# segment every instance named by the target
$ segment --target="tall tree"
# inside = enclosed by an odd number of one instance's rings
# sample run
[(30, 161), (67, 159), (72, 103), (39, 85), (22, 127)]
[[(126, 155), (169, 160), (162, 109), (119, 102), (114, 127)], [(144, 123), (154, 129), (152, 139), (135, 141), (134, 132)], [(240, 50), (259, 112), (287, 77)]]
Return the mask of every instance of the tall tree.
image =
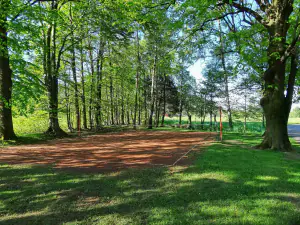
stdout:
[(1, 0), (0, 3), (0, 62), (0, 134), (5, 140), (14, 139), (16, 138), (13, 128), (12, 113), (11, 107), (12, 103), (12, 71), (10, 67), (8, 45), (8, 41), (7, 32), (8, 26), (7, 19), (8, 13), (10, 10), (11, 5), (9, 0)]

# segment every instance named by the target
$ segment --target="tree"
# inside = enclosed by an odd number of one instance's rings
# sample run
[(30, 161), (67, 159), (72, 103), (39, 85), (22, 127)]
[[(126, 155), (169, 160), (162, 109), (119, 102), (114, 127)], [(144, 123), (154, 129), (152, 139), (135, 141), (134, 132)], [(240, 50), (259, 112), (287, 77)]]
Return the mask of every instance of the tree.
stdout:
[(16, 136), (13, 129), (12, 112), (11, 108), (12, 104), (12, 71), (10, 67), (8, 45), (8, 41), (7, 32), (8, 26), (7, 19), (8, 13), (10, 10), (11, 5), (9, 0), (2, 0), (0, 3), (0, 10), (1, 8), (0, 15), (0, 136), (4, 138), (4, 140), (16, 139)]
[[(236, 35), (240, 34), (243, 35), (243, 31), (248, 29), (255, 33), (260, 32), (265, 34), (267, 38), (267, 63), (268, 67), (264, 72), (263, 78), (264, 86), (264, 93), (260, 103), (263, 109), (266, 119), (266, 132), (262, 143), (258, 147), (264, 149), (269, 148), (284, 151), (290, 151), (292, 150), (287, 131), (287, 123), (292, 102), (290, 100), (293, 95), (295, 79), (293, 68), (288, 75), (287, 61), (295, 54), (294, 50), (300, 38), (300, 34), (297, 28), (300, 23), (296, 23), (295, 16), (298, 12), (299, 5), (299, 1), (290, 0), (266, 1), (255, 0), (253, 4), (245, 0), (241, 1), (231, 0), (222, 0), (213, 2), (205, 1), (200, 5), (194, 1), (187, 1), (182, 7), (185, 9), (189, 7), (197, 11), (199, 16), (194, 18), (190, 23), (192, 27), (188, 32), (189, 35), (195, 35), (199, 32), (203, 31), (208, 33), (213, 26), (207, 26), (215, 23), (219, 20), (222, 20), (229, 24), (234, 25), (237, 23), (232, 23), (232, 18), (238, 19), (239, 24), (235, 26), (233, 30)], [(240, 49), (247, 48), (249, 41), (246, 43), (240, 43)], [(295, 31), (295, 35), (291, 34)], [(295, 68), (291, 65), (290, 67)]]

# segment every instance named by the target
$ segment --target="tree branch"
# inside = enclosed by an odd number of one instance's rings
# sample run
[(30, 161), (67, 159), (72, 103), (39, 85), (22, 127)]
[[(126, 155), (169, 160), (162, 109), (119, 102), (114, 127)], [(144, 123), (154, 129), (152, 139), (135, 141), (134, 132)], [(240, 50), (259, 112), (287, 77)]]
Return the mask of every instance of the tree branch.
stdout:
[(300, 33), (298, 34), (297, 34), (295, 38), (292, 42), (287, 48), (283, 56), (282, 56), (280, 60), (282, 61), (280, 62), (284, 62), (291, 56), (294, 49), (298, 41), (300, 41)]
[(26, 10), (26, 8), (31, 6), (40, 1), (41, 0), (36, 0), (32, 2), (32, 0), (29, 0), (21, 10), (11, 19), (11, 21), (15, 21), (21, 14), (22, 12)]
[(230, 0), (224, 0), (219, 4), (218, 4), (219, 6), (225, 4), (231, 5), (237, 9), (242, 12), (245, 12), (249, 14), (254, 17), (257, 21), (266, 27), (267, 27), (267, 24), (263, 21), (263, 17), (260, 15), (255, 11), (249, 8), (235, 2), (230, 3)]
[(265, 12), (265, 11), (267, 7), (261, 0), (255, 0), (255, 1), (259, 6), (262, 11)]

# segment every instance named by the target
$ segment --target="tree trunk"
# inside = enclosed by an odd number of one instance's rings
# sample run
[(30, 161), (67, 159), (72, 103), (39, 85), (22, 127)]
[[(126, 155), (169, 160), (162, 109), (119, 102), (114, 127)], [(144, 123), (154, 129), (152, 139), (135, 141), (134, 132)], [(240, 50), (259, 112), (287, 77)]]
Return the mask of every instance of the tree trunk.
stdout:
[(291, 2), (285, 4), (281, 1), (278, 1), (273, 4), (274, 12), (271, 12), (268, 19), (269, 21), (269, 25), (268, 30), (269, 34), (268, 61), (269, 66), (267, 70), (264, 74), (265, 88), (264, 94), (260, 102), (265, 114), (266, 120), (266, 130), (263, 141), (258, 147), (264, 149), (268, 148), (283, 151), (292, 151), (291, 143), (290, 143), (287, 130), (287, 124), (292, 102), (290, 100), (292, 97), (294, 87), (295, 77), (293, 77), (293, 64), (289, 78), (288, 87), (286, 97), (285, 94), (285, 84), (286, 64), (285, 60), (280, 60), (284, 57), (286, 49), (286, 37), (289, 26), (288, 19), (293, 9)]
[(247, 96), (245, 93), (244, 99), (245, 97), (244, 108), (244, 133), (246, 133), (247, 118)]
[(101, 114), (102, 114), (101, 110), (102, 106), (101, 100), (102, 102), (102, 84), (103, 70), (104, 52), (104, 47), (105, 43), (101, 38), (100, 43), (99, 50), (97, 58), (97, 90), (96, 113), (96, 129), (99, 130), (101, 129), (102, 118)]
[(72, 4), (70, 4), (69, 12), (70, 18), (71, 39), (72, 43), (71, 52), (71, 65), (73, 77), (74, 85), (74, 94), (76, 117), (76, 126), (78, 132), (80, 129), (81, 124), (80, 123), (80, 114), (79, 103), (78, 86), (76, 70), (76, 64), (75, 45), (74, 32), (73, 21), (72, 8)]
[(163, 112), (162, 116), (161, 127), (164, 127), (165, 116), (166, 112), (166, 74), (164, 74), (164, 80), (163, 95)]
[[(47, 34), (46, 46), (44, 54), (46, 54), (46, 64), (47, 68), (44, 70), (46, 71), (45, 78), (45, 82), (48, 93), (48, 99), (49, 121), (49, 127), (45, 133), (51, 135), (57, 136), (59, 137), (68, 135), (60, 128), (58, 118), (58, 74), (60, 66), (60, 58), (56, 59), (56, 19), (54, 19), (53, 23), (49, 26)], [(52, 2), (51, 10), (58, 10), (58, 2)], [(50, 44), (52, 39), (52, 45)]]
[(188, 111), (187, 115), (188, 113), (188, 123), (189, 121), (188, 129), (192, 129), (192, 116)]
[(76, 62), (75, 53), (74, 38), (72, 34), (72, 42), (73, 42), (71, 50), (71, 62), (72, 72), (74, 84), (74, 99), (75, 103), (76, 121), (76, 130), (78, 131), (80, 128), (80, 111), (79, 106), (78, 85), (76, 71)]
[(150, 111), (148, 123), (148, 129), (152, 129), (153, 127), (153, 118), (155, 102), (155, 95), (154, 91), (155, 87), (156, 73), (156, 69), (157, 57), (155, 54), (154, 63), (151, 80), (152, 80), (151, 85), (151, 100)]
[(220, 20), (219, 23), (219, 29), (220, 33), (219, 35), (221, 47), (221, 57), (222, 65), (224, 72), (224, 77), (225, 91), (225, 95), (227, 107), (228, 120), (229, 124), (229, 127), (232, 131), (233, 129), (233, 125), (232, 116), (231, 107), (229, 91), (228, 82), (228, 74), (226, 66), (224, 50), (221, 25)]
[(93, 111), (92, 113), (94, 106), (94, 91), (95, 75), (94, 60), (93, 55), (93, 51), (91, 41), (89, 41), (89, 56), (90, 60), (91, 74), (90, 94), (89, 103), (89, 117), (90, 129), (92, 130), (94, 126), (93, 125)]
[(84, 71), (84, 67), (83, 50), (83, 46), (81, 46), (81, 79), (82, 89), (82, 93), (81, 97), (82, 101), (83, 119), (83, 125), (84, 129), (87, 129), (87, 114), (86, 105), (85, 88), (85, 82)]
[(66, 112), (67, 120), (67, 124), (69, 132), (72, 132), (73, 130), (71, 121), (70, 110), (69, 95), (68, 90), (67, 83), (68, 82), (64, 81), (65, 95), (66, 103), (65, 107), (66, 105)]
[(134, 113), (133, 124), (133, 128), (136, 129), (137, 114), (138, 106), (138, 100), (139, 86), (139, 82), (140, 66), (140, 58), (139, 41), (139, 37), (138, 33), (139, 31), (138, 29), (136, 33), (137, 49), (137, 62), (136, 75), (135, 92), (135, 98)]
[(11, 108), (12, 86), (12, 72), (10, 68), (9, 61), (9, 56), (7, 42), (7, 20), (5, 12), (9, 6), (10, 2), (6, 0), (0, 2), (1, 9), (5, 11), (0, 13), (0, 98), (0, 136), (5, 140), (10, 140), (16, 138), (13, 128), (12, 112)]

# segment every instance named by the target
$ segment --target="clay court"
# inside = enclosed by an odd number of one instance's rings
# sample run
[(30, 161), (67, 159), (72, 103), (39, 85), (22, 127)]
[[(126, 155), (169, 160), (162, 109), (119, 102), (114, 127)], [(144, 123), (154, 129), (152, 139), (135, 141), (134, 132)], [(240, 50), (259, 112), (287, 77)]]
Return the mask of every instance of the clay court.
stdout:
[(156, 132), (136, 131), (126, 132), (112, 133), (92, 135), (87, 137), (59, 139), (46, 142), (42, 144), (35, 144), (9, 147), (0, 149), (0, 162), (11, 164), (22, 164), (49, 165), (59, 169), (69, 169), (99, 171), (117, 171), (122, 169), (181, 165), (190, 163), (189, 156), (194, 151), (199, 151), (205, 145), (210, 144), (214, 139), (213, 133), (197, 132), (170, 132), (162, 131)]

